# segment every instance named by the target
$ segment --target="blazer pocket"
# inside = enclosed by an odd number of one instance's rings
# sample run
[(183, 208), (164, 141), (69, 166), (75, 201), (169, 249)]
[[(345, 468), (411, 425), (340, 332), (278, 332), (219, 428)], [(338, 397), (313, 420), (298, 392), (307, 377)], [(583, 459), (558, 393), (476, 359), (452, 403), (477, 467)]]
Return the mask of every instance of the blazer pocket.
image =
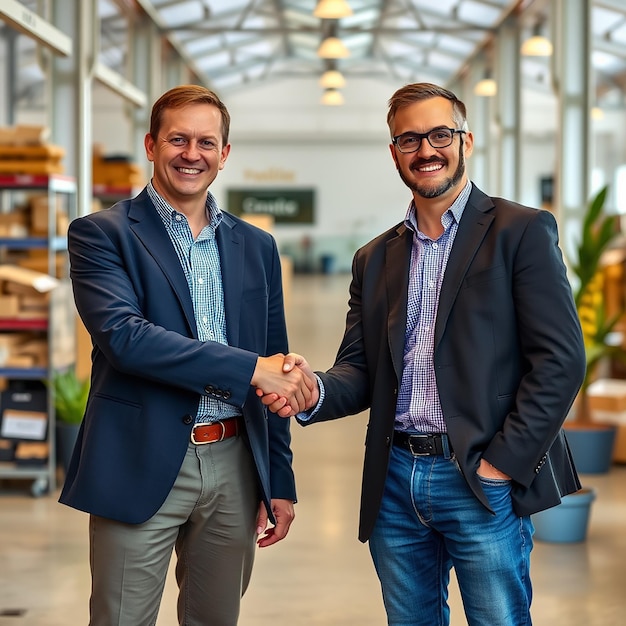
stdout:
[(117, 437), (125, 439), (140, 441), (143, 437), (146, 429), (149, 425), (142, 419), (143, 409), (141, 405), (127, 400), (111, 396), (99, 394), (94, 394), (87, 408), (87, 418), (89, 422), (89, 428), (99, 437), (108, 442)]

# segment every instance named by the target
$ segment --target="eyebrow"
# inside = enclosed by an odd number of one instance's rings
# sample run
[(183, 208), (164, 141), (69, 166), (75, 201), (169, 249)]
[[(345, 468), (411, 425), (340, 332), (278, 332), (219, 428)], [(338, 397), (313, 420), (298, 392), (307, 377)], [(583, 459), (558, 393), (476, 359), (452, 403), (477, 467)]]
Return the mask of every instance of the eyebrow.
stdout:
[(405, 133), (401, 133), (401, 135), (412, 134), (427, 134), (436, 130), (453, 128), (455, 127), (449, 127), (444, 124), (433, 127), (424, 133), (420, 133), (418, 130), (406, 131)]

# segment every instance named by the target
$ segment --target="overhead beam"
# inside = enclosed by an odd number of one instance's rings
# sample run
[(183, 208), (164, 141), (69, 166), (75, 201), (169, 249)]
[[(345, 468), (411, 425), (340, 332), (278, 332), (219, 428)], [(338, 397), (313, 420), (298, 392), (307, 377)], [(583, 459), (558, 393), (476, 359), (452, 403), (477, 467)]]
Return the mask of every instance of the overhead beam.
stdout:
[(71, 56), (72, 52), (72, 42), (71, 38), (16, 0), (0, 0), (0, 18), (22, 33), (34, 39), (57, 54), (67, 57)]
[(197, 66), (194, 60), (185, 50), (176, 37), (173, 37), (166, 27), (156, 8), (150, 0), (135, 0), (136, 3), (155, 25), (161, 33), (167, 36), (168, 42), (195, 76), (202, 82), (207, 78)]
[(145, 93), (139, 89), (120, 74), (100, 62), (95, 63), (93, 77), (128, 101), (139, 107), (146, 107), (148, 98)]
[[(169, 27), (164, 27), (161, 31), (168, 33), (185, 31), (190, 32), (199, 32), (206, 35), (214, 35), (226, 33), (246, 33), (283, 35), (296, 34), (322, 33), (323, 29), (318, 26), (303, 26), (292, 28), (286, 28), (279, 26), (258, 27), (236, 26), (207, 26), (195, 22)], [(337, 28), (337, 34), (377, 34), (382, 35), (413, 34), (421, 32), (440, 34), (467, 32), (497, 32), (497, 27), (469, 26), (462, 25), (456, 26), (447, 26), (425, 27), (418, 26), (407, 28), (401, 28), (377, 26), (370, 27), (356, 26), (341, 26)]]

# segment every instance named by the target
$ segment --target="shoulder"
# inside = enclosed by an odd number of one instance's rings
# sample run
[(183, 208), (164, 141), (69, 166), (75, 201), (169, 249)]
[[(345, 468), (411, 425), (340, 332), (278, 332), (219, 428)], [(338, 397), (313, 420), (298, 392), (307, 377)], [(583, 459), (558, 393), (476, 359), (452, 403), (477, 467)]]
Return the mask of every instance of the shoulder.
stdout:
[(545, 209), (541, 209), (524, 205), (517, 202), (500, 197), (494, 196), (489, 196), (483, 192), (474, 185), (466, 206), (467, 212), (477, 211), (492, 216), (497, 224), (504, 225), (514, 223), (535, 223), (550, 227), (556, 227), (556, 222), (554, 215)]
[(359, 254), (371, 254), (378, 250), (384, 250), (390, 241), (401, 239), (407, 236), (411, 241), (411, 230), (402, 222), (400, 222), (390, 228), (372, 239), (361, 247), (357, 252)]
[(132, 210), (137, 211), (144, 211), (148, 208), (154, 208), (145, 189), (135, 197), (123, 199), (110, 206), (79, 217), (72, 221), (71, 226), (75, 226), (83, 224), (87, 222), (99, 224), (103, 226), (109, 223), (113, 225), (118, 225), (125, 223)]

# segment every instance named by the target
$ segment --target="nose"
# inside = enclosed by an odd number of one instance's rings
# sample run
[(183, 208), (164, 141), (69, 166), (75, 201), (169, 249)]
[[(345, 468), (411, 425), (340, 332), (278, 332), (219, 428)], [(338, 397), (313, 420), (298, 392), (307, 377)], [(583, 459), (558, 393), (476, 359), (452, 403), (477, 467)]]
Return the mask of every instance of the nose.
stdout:
[(182, 154), (183, 158), (187, 160), (192, 161), (198, 160), (198, 154), (199, 152), (197, 143), (195, 139), (191, 139), (187, 144)]

